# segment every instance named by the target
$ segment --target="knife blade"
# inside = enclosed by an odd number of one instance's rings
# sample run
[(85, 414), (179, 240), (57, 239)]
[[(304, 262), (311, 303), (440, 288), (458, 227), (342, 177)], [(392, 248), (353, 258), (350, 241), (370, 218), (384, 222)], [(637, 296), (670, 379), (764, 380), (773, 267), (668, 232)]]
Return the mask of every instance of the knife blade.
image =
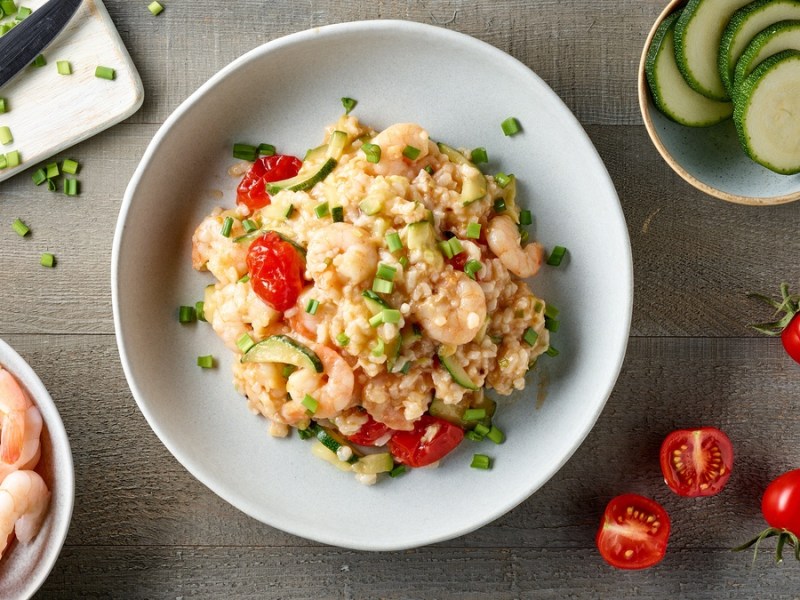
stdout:
[(0, 87), (2, 86), (33, 61), (36, 56), (44, 50), (63, 29), (75, 13), (83, 0), (50, 0), (35, 11), (0, 38), (0, 57), (4, 57), (0, 64)]

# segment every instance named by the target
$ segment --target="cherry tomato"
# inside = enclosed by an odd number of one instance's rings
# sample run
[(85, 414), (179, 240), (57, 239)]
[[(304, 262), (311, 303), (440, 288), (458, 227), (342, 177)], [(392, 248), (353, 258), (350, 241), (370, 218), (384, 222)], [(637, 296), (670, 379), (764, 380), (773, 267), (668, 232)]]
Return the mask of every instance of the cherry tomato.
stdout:
[(252, 210), (264, 207), (270, 203), (270, 197), (266, 190), (266, 183), (290, 178), (297, 175), (303, 163), (298, 158), (288, 155), (277, 155), (259, 157), (244, 176), (237, 189), (237, 203), (246, 205)]
[(654, 565), (664, 558), (670, 530), (670, 520), (664, 508), (653, 500), (634, 494), (624, 494), (612, 499), (606, 507), (596, 538), (596, 543), (601, 555), (606, 562), (615, 567), (623, 569), (643, 569)]
[(453, 268), (455, 270), (459, 271), (463, 271), (465, 266), (468, 259), (468, 255), (467, 252), (462, 252), (446, 260)]
[(769, 525), (777, 529), (785, 529), (800, 537), (800, 469), (795, 469), (776, 478), (769, 484), (764, 494), (761, 507), (763, 516)]
[(247, 264), (251, 285), (254, 291), (267, 305), (281, 312), (286, 310), (294, 305), (304, 285), (303, 275), (304, 271), (304, 262), (297, 249), (289, 242), (281, 238), (277, 233), (271, 231), (262, 235), (251, 243), (247, 257)]
[(464, 436), (464, 431), (456, 425), (447, 421), (425, 414), (417, 421), (413, 430), (395, 432), (388, 444), (391, 453), (397, 461), (412, 467), (422, 467), (433, 463), (441, 459), (459, 445)]
[(684, 497), (711, 496), (720, 492), (730, 477), (733, 465), (733, 447), (727, 435), (712, 426), (697, 429), (672, 431), (663, 441), (660, 452), (661, 469), (667, 484), (674, 492)]
[(797, 314), (783, 330), (781, 333), (781, 339), (784, 349), (791, 358), (800, 364), (800, 314)]
[(347, 437), (349, 441), (362, 446), (373, 446), (376, 442), (388, 434), (393, 431), (389, 427), (384, 424), (374, 420), (372, 416), (368, 415), (368, 419), (357, 432)]

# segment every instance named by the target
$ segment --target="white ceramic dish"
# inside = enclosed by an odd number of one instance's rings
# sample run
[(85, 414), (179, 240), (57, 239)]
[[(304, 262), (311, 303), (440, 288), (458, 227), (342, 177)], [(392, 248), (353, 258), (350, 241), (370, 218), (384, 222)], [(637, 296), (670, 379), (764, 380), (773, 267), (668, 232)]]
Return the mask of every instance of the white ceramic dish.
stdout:
[[(118, 221), (112, 256), (113, 307), (119, 348), (125, 372), (138, 405), (160, 439), (193, 475), (237, 508), (268, 524), (310, 539), (355, 549), (386, 550), (418, 546), (462, 535), (504, 514), (539, 488), (565, 463), (592, 427), (615, 383), (626, 347), (632, 307), (632, 265), (626, 226), (613, 185), (596, 151), (572, 114), (545, 83), (519, 62), (491, 46), (462, 34), (411, 22), (375, 21), (333, 25), (291, 35), (257, 48), (223, 69), (182, 104), (157, 133), (129, 184)], [(190, 237), (195, 227), (215, 205), (233, 205), (236, 180), (227, 175), (233, 141), (268, 142), (299, 156), (320, 142), (324, 126), (339, 118), (343, 95), (359, 100), (354, 115), (378, 129), (400, 121), (417, 121), (429, 129), (432, 137), (461, 147), (487, 146), (491, 169), (517, 174), (522, 201), (534, 211), (537, 237), (548, 246), (567, 245), (571, 260), (536, 277), (534, 289), (562, 310), (563, 326), (553, 338), (561, 356), (543, 360), (539, 378), (531, 376), (528, 390), (503, 406), (496, 421), (509, 438), (501, 447), (480, 446), (496, 459), (491, 472), (468, 468), (475, 446), (465, 442), (436, 469), (419, 470), (368, 488), (312, 456), (307, 442), (269, 438), (265, 420), (250, 414), (231, 385), (230, 354), (207, 325), (180, 326), (176, 307), (199, 300), (211, 276), (192, 271)], [(499, 123), (512, 114), (520, 120), (525, 133), (504, 137)], [(196, 367), (196, 356), (210, 353), (218, 357), (219, 368), (204, 371)], [(536, 406), (546, 387), (546, 399), (538, 410)]]
[(69, 440), (55, 404), (37, 375), (21, 356), (4, 341), (0, 339), (0, 365), (10, 372), (27, 391), (31, 399), (38, 407), (44, 422), (41, 438), (42, 456), (35, 470), (41, 474), (52, 494), (48, 513), (37, 536), (29, 544), (21, 544), (15, 540), (7, 549), (0, 563), (0, 598), (29, 599), (42, 585), (54, 566), (66, 538), (74, 506), (74, 476), (73, 463)]

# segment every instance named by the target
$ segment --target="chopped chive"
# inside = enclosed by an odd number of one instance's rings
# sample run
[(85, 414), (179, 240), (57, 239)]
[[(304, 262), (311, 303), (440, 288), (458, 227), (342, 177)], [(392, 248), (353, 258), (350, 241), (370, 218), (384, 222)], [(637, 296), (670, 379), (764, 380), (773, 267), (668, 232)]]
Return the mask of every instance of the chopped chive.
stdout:
[(333, 222), (344, 222), (343, 207), (341, 206), (336, 206), (331, 208), (331, 215)]
[(550, 319), (549, 317), (545, 317), (545, 328), (549, 330), (550, 332), (554, 333), (558, 331), (560, 323), (559, 321), (554, 319)]
[(55, 256), (51, 253), (43, 253), (40, 258), (40, 264), (45, 267), (49, 268), (53, 268), (55, 265)]
[(287, 364), (283, 366), (282, 371), (282, 375), (284, 378), (288, 378), (297, 368), (295, 365)]
[(301, 403), (305, 406), (309, 413), (313, 415), (317, 411), (318, 407), (318, 401), (311, 396), (306, 394), (302, 400)]
[(525, 331), (523, 335), (523, 340), (530, 346), (534, 346), (539, 338), (538, 334), (532, 327), (528, 327)]
[(396, 268), (389, 265), (380, 262), (376, 273), (376, 277), (383, 280), (392, 281), (396, 274)]
[(505, 212), (506, 208), (505, 200), (502, 198), (498, 198), (494, 200), (493, 208), (496, 213), (500, 213)]
[(10, 168), (18, 167), (21, 162), (20, 154), (18, 150), (13, 151), (9, 152), (5, 155), (7, 166)]
[(310, 439), (314, 435), (308, 428), (304, 429), (298, 429), (296, 430), (299, 438), (302, 440), (306, 440)]
[(510, 136), (515, 135), (521, 131), (521, 127), (519, 121), (514, 117), (509, 117), (501, 123), (501, 128), (505, 136)]
[(393, 253), (403, 248), (402, 242), (400, 238), (398, 233), (392, 232), (387, 234), (385, 240), (386, 238), (387, 245), (390, 252)]
[(407, 467), (403, 464), (398, 464), (389, 472), (389, 476), (393, 478), (399, 477), (407, 472)]
[(46, 175), (48, 179), (52, 179), (59, 176), (60, 174), (58, 163), (50, 163), (45, 166), (46, 171)]
[(26, 236), (30, 231), (29, 227), (23, 222), (18, 218), (12, 223), (12, 227), (17, 234), (22, 237)]
[(451, 246), (448, 241), (442, 241), (438, 243), (438, 246), (447, 259), (453, 258), (453, 250)]
[(32, 175), (32, 179), (34, 183), (38, 186), (45, 182), (47, 178), (45, 170), (39, 167)]
[(236, 344), (242, 354), (246, 354), (255, 344), (255, 343), (251, 336), (246, 332), (237, 339)]
[(276, 149), (274, 145), (265, 143), (258, 144), (257, 151), (258, 155), (263, 156), (272, 156), (276, 154)]
[(234, 143), (232, 152), (234, 158), (251, 162), (256, 160), (258, 151), (256, 146), (244, 143)]
[(7, 159), (5, 155), (4, 154), (0, 154), (0, 169), (5, 169), (7, 166)]
[(401, 312), (396, 309), (383, 309), (380, 314), (382, 315), (384, 323), (395, 324), (399, 323), (402, 317)]
[(401, 256), (398, 261), (404, 269), (408, 267), (409, 261), (409, 259), (405, 256)]
[(351, 98), (347, 97), (342, 97), (341, 102), (345, 110), (345, 114), (349, 114), (353, 110), (357, 104), (357, 101)]
[(483, 264), (477, 260), (471, 259), (467, 261), (464, 267), (464, 271), (470, 278), (475, 279), (475, 274), (483, 268)]
[(95, 77), (110, 80), (114, 80), (116, 76), (116, 73), (114, 69), (109, 67), (103, 66), (98, 66), (95, 71)]
[(0, 98), (0, 114), (6, 113), (8, 111), (8, 107), (7, 100), (4, 98)]
[(520, 242), (521, 244), (525, 244), (528, 240), (529, 238), (529, 234), (527, 230), (523, 228), (523, 229), (520, 230)]
[(238, 279), (237, 283), (245, 283), (249, 281), (250, 281), (250, 275), (251, 274), (247, 273)]
[(204, 309), (204, 301), (197, 301), (195, 304), (196, 313), (198, 320), (206, 322), (205, 314)]
[(558, 316), (560, 311), (552, 304), (547, 304), (544, 311), (544, 315), (552, 319), (556, 319)]
[(13, 142), (13, 136), (9, 127), (7, 126), (0, 126), (0, 144), (7, 145)]
[(162, 12), (165, 8), (157, 1), (153, 1), (148, 5), (148, 9), (154, 17)]
[(365, 155), (368, 162), (373, 163), (379, 163), (381, 156), (381, 150), (380, 146), (374, 144), (368, 143), (364, 143), (361, 148)]
[(487, 455), (479, 454), (474, 454), (470, 467), (477, 469), (487, 470), (491, 468), (491, 459)]
[(375, 345), (372, 349), (371, 352), (373, 356), (378, 357), (385, 355), (385, 343), (382, 338), (378, 337)]
[(14, 1), (15, 0), (0, 0), (0, 8), (6, 15), (10, 16), (15, 13), (18, 9)]
[(230, 237), (231, 231), (233, 224), (233, 218), (229, 216), (224, 219), (224, 221), (221, 230), (221, 235), (225, 237)]
[(35, 58), (32, 63), (34, 67), (41, 67), (46, 65), (47, 64), (44, 55), (40, 54), (35, 57)]
[(251, 219), (245, 219), (242, 223), (243, 228), (246, 233), (250, 233), (258, 229), (257, 223)]
[(465, 433), (465, 437), (466, 437), (472, 441), (478, 442), (483, 441), (484, 437), (473, 430), (469, 430)]
[(412, 361), (406, 361), (402, 368), (401, 367), (400, 372), (405, 375), (409, 373), (412, 366)]
[(57, 186), (55, 180), (53, 179), (48, 178), (47, 180), (48, 190), (52, 192), (54, 192), (57, 190)]
[[(504, 188), (509, 184), (511, 180), (511, 176), (501, 172), (498, 172), (494, 177), (495, 181), (499, 187)], [(505, 208), (505, 203), (503, 203), (503, 204)]]
[(179, 306), (179, 323), (190, 323), (195, 322), (196, 318), (196, 312), (195, 307), (189, 306)]
[(339, 345), (343, 347), (348, 345), (347, 344), (349, 343), (350, 339), (343, 331), (336, 336), (336, 340)]
[(68, 196), (78, 196), (78, 180), (71, 178), (65, 178), (63, 183), (64, 187), (64, 193)]
[(490, 428), (483, 424), (483, 423), (479, 423), (474, 426), (474, 431), (478, 434), (485, 437), (490, 431)]
[(560, 266), (561, 263), (567, 251), (566, 247), (560, 246), (555, 246), (551, 252), (547, 260), (547, 264), (551, 266)]
[(78, 172), (80, 166), (78, 162), (70, 159), (64, 159), (62, 163), (61, 169), (63, 173), (74, 175)]
[(317, 205), (314, 209), (317, 218), (322, 218), (326, 216), (330, 213), (329, 205), (327, 201)]
[(212, 355), (205, 355), (203, 356), (198, 356), (197, 361), (197, 365), (202, 368), (206, 369), (214, 367), (214, 359)]
[(472, 408), (465, 410), (462, 419), (467, 422), (474, 421), (478, 421), (484, 419), (486, 416), (486, 410), (483, 408)]
[(481, 231), (481, 224), (477, 222), (472, 222), (467, 225), (466, 232), (466, 237), (470, 239), (479, 239)]
[(376, 328), (384, 323), (384, 317), (381, 311), (372, 316), (368, 321), (371, 327)]
[(411, 160), (416, 160), (421, 152), (418, 148), (408, 145), (403, 149), (402, 155)]
[(453, 237), (448, 242), (452, 251), (452, 255), (455, 256), (465, 251), (458, 238)]
[(61, 60), (56, 62), (58, 74), (65, 75), (72, 75), (72, 70), (70, 62), (65, 60)]
[(291, 218), (294, 213), (294, 206), (293, 204), (289, 204), (284, 211), (284, 218), (288, 219)]
[(389, 294), (393, 292), (393, 282), (383, 279), (375, 278), (372, 286), (372, 290), (378, 293)]
[(15, 16), (15, 21), (21, 21), (28, 17), (32, 13), (32, 9), (28, 7), (19, 6), (17, 12)]
[(555, 347), (551, 346), (550, 345), (546, 351), (546, 354), (551, 357), (559, 356), (559, 352)]
[(486, 149), (483, 147), (479, 147), (472, 150), (471, 155), (471, 161), (476, 164), (479, 164), (488, 162), (488, 155)]
[(313, 315), (315, 315), (318, 309), (319, 305), (319, 301), (312, 298), (307, 303), (305, 309), (306, 313)]
[(502, 444), (505, 440), (505, 435), (500, 429), (493, 425), (492, 425), (490, 430), (485, 437), (489, 439), (496, 444)]
[(434, 174), (434, 170), (432, 166), (430, 165), (426, 165), (423, 169), (424, 171), (430, 175)]
[(532, 214), (530, 210), (524, 209), (520, 211), (519, 220), (519, 225), (527, 226), (532, 224)]

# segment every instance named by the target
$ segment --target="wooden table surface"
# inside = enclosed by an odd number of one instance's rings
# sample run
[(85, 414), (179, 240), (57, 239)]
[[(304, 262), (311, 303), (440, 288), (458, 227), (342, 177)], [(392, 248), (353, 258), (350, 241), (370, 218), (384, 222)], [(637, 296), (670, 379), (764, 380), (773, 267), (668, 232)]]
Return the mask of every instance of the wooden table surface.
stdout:
[[(81, 195), (73, 200), (31, 185), (30, 170), (0, 185), (0, 335), (33, 365), (56, 401), (73, 446), (77, 485), (74, 518), (60, 558), (38, 596), (45, 598), (469, 598), (800, 598), (800, 563), (773, 564), (768, 550), (751, 566), (751, 555), (730, 551), (764, 526), (759, 513), (760, 496), (769, 479), (800, 464), (800, 367), (785, 355), (778, 341), (758, 335), (746, 325), (767, 315), (745, 293), (751, 290), (776, 291), (781, 280), (800, 285), (797, 257), (800, 202), (766, 209), (728, 204), (695, 191), (666, 166), (649, 142), (638, 111), (635, 81), (641, 47), (665, 0), (409, 1), (403, 2), (161, 0), (166, 10), (156, 18), (147, 11), (148, 0), (106, 0), (106, 5), (143, 78), (146, 98), (142, 109), (130, 119), (73, 148), (69, 154), (83, 163)], [(192, 477), (158, 441), (135, 404), (121, 369), (112, 320), (109, 256), (123, 190), (150, 139), (172, 110), (211, 75), (244, 52), (282, 35), (329, 23), (378, 18), (404, 19), (433, 24), (475, 36), (520, 59), (545, 80), (576, 114), (598, 149), (617, 188), (629, 229), (634, 261), (635, 299), (629, 348), (618, 382), (598, 423), (568, 464), (539, 492), (498, 521), (461, 538), (411, 551), (383, 553), (349, 551), (310, 542), (260, 524), (227, 504)], [(660, 501), (671, 514), (673, 530), (666, 559), (653, 569), (628, 573), (607, 567), (596, 551), (593, 538), (607, 500), (623, 492), (638, 492)], [(676, 427), (712, 425), (727, 431), (736, 448), (736, 471), (722, 495), (705, 499), (681, 499), (662, 484), (657, 455), (662, 438)], [(17, 216), (30, 225), (35, 235), (22, 241), (10, 228)], [(54, 271), (38, 266), (43, 250), (58, 255)]]

